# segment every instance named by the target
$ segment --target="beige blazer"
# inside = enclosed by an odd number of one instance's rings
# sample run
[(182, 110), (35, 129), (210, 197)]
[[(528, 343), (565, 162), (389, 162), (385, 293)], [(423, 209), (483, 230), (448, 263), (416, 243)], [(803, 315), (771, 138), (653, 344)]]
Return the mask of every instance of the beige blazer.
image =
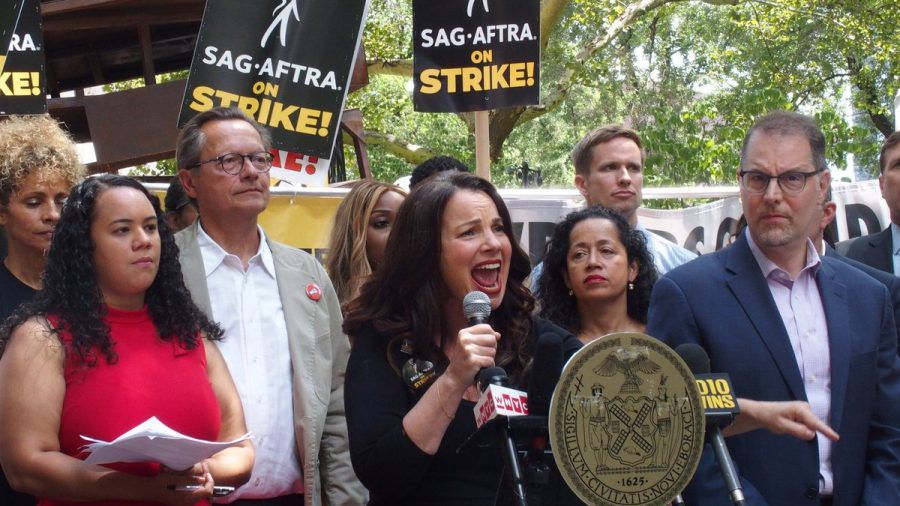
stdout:
[[(298, 453), (303, 474), (306, 506), (335, 505), (364, 505), (369, 495), (354, 473), (350, 459), (343, 395), (344, 376), (349, 354), (349, 340), (341, 330), (342, 316), (339, 303), (331, 282), (322, 266), (310, 255), (300, 250), (271, 240), (266, 240), (274, 259), (277, 282), (287, 328), (292, 367), (294, 422)], [(197, 241), (198, 221), (175, 235), (184, 279), (196, 304), (208, 315), (212, 314), (204, 267)], [(317, 302), (306, 296), (307, 283), (315, 283), (323, 294)]]

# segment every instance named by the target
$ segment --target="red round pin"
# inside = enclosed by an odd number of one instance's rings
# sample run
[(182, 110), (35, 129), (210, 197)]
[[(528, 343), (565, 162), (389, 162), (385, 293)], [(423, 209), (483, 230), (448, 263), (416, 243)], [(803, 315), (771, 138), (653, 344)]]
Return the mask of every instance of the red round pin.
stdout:
[(308, 283), (306, 286), (306, 294), (310, 299), (314, 301), (318, 301), (321, 297), (322, 293), (320, 288), (314, 283)]

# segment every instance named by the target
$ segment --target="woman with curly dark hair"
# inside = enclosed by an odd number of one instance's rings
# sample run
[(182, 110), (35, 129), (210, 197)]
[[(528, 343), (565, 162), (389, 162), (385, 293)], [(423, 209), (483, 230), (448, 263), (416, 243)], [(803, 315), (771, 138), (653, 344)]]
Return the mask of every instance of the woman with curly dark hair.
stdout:
[[(254, 453), (249, 440), (220, 452), (184, 471), (176, 472), (148, 462), (100, 466), (86, 463), (82, 435), (110, 441), (152, 416), (181, 433), (205, 440), (233, 440), (246, 432), (240, 401), (223, 359), (210, 339), (220, 339), (222, 333), (193, 303), (181, 277), (177, 249), (157, 203), (140, 183), (128, 177), (108, 175), (88, 179), (74, 188), (64, 207), (48, 253), (43, 290), (0, 327), (0, 441), (0, 461), (13, 487), (43, 498), (39, 504), (50, 505), (63, 501), (98, 502), (105, 504), (198, 504), (212, 496), (214, 484), (240, 485), (250, 477)], [(193, 491), (175, 490), (180, 485), (198, 485)]]
[[(535, 341), (548, 334), (561, 335), (568, 353), (580, 346), (574, 336), (551, 324), (531, 317), (534, 301), (523, 282), (530, 270), (528, 257), (515, 241), (508, 210), (491, 183), (468, 173), (440, 174), (410, 194), (402, 204), (388, 241), (383, 264), (372, 276), (348, 308), (343, 330), (354, 339), (346, 376), (345, 399), (351, 458), (357, 475), (370, 492), (373, 505), (429, 504), (494, 505), (503, 469), (499, 445), (472, 444), (456, 451), (476, 429), (473, 408), (479, 396), (473, 380), (480, 369), (497, 365), (505, 369), (513, 385), (525, 386)], [(469, 292), (478, 290), (489, 296), (491, 309), (489, 324), (468, 325), (461, 302)]]
[(539, 301), (541, 316), (573, 332), (585, 344), (606, 334), (625, 331), (644, 332), (652, 287), (658, 276), (652, 257), (642, 233), (634, 229), (615, 211), (598, 206), (569, 213), (555, 228), (543, 261), (544, 269), (538, 283), (536, 295)]

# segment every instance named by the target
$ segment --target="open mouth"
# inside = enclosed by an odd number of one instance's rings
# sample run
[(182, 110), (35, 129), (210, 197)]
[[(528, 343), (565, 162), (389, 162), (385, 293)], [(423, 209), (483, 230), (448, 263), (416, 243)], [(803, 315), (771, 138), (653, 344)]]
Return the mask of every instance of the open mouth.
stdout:
[(500, 286), (500, 272), (501, 262), (497, 261), (481, 264), (471, 271), (471, 277), (479, 289), (485, 292), (495, 292), (499, 290)]

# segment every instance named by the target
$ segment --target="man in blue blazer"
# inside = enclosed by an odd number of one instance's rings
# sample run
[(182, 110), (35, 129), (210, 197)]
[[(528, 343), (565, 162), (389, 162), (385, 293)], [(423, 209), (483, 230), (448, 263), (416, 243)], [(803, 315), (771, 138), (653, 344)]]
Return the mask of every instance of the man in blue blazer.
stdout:
[(847, 257), (888, 273), (895, 274), (900, 274), (895, 263), (895, 253), (900, 245), (900, 186), (900, 130), (888, 136), (880, 151), (879, 162), (880, 170), (879, 183), (882, 195), (886, 202), (890, 212), (891, 223), (885, 230), (838, 243), (836, 247), (838, 253)]
[[(747, 133), (741, 153), (740, 178), (742, 206), (749, 225), (734, 245), (672, 270), (658, 281), (653, 291), (647, 332), (674, 347), (687, 341), (701, 345), (710, 356), (712, 372), (729, 372), (737, 396), (757, 402), (740, 416), (736, 425), (783, 427), (783, 434), (758, 429), (726, 439), (750, 504), (815, 505), (900, 504), (900, 366), (891, 301), (884, 285), (840, 261), (819, 257), (807, 234), (820, 214), (830, 180), (824, 157), (824, 136), (811, 118), (779, 110), (760, 119)], [(728, 498), (710, 448), (684, 497), (689, 504), (728, 504)], [(840, 434), (838, 441), (808, 430), (809, 440), (791, 425), (798, 421), (812, 428), (818, 426), (782, 407), (801, 405)]]

